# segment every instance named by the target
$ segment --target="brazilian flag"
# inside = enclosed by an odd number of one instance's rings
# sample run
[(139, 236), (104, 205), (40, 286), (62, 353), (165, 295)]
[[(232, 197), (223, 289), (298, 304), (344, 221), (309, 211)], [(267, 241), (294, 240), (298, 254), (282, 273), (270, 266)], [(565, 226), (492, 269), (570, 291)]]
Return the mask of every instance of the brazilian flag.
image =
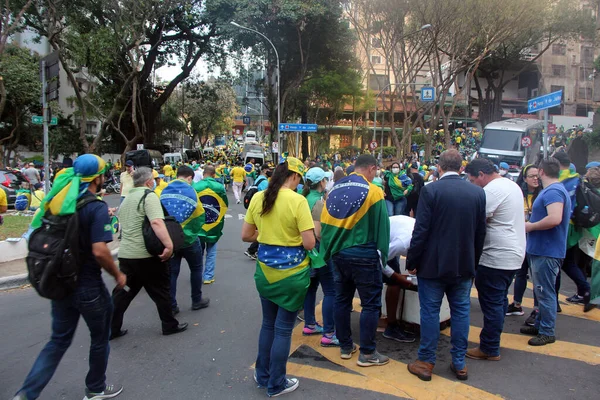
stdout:
[(169, 215), (174, 217), (182, 226), (185, 238), (185, 245), (190, 246), (196, 241), (201, 231), (205, 221), (205, 213), (197, 194), (193, 187), (185, 181), (179, 179), (169, 183), (161, 193), (160, 202), (167, 211)]
[(254, 277), (256, 286), (260, 295), (289, 311), (294, 312), (303, 308), (305, 298), (310, 282), (310, 259), (305, 249), (301, 246), (292, 247), (260, 244), (257, 254), (258, 258)]
[(225, 215), (228, 208), (228, 199), (223, 185), (212, 178), (206, 178), (193, 184), (193, 186), (197, 193), (205, 212), (205, 222), (199, 235), (202, 241), (208, 243), (216, 243), (221, 236), (225, 220)]
[(339, 180), (328, 195), (321, 217), (321, 226), (322, 224), (320, 251), (324, 259), (328, 260), (342, 250), (352, 247), (369, 243), (375, 243), (378, 250), (380, 251), (383, 265), (387, 262), (390, 238), (390, 225), (382, 190), (368, 181), (363, 175), (354, 173)]

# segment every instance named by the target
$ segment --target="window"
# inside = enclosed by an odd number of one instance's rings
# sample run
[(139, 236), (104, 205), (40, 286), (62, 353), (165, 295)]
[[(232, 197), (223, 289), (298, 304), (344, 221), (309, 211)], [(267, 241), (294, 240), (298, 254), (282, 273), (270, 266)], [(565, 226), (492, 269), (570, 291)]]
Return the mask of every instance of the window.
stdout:
[(555, 85), (551, 85), (551, 87), (550, 92), (552, 93), (558, 91), (563, 90), (563, 94), (564, 92), (564, 86)]
[(375, 74), (370, 74), (369, 79), (369, 88), (372, 90), (376, 90), (380, 91), (381, 90), (389, 84), (389, 78), (387, 75)]
[(552, 76), (557, 77), (565, 77), (566, 73), (566, 66), (564, 65), (552, 65)]
[(371, 40), (372, 46), (373, 48), (378, 49), (382, 47), (382, 43), (380, 38), (372, 38), (372, 42)]
[(564, 44), (553, 44), (552, 47), (552, 54), (555, 55), (566, 55), (566, 45)]
[(371, 63), (375, 65), (380, 64), (381, 64), (381, 56), (371, 56)]
[(584, 63), (593, 63), (594, 61), (594, 52), (592, 47), (583, 47), (582, 45), (581, 52), (581, 62)]
[(97, 124), (94, 122), (90, 123), (87, 123), (86, 129), (87, 131), (87, 135), (94, 135), (94, 137), (97, 133), (96, 130)]
[(583, 100), (592, 100), (592, 88), (588, 88), (580, 87), (578, 91), (578, 99)]
[(580, 71), (579, 78), (580, 81), (588, 81), (591, 74), (592, 75), (593, 73), (593, 69), (590, 68), (580, 67)]

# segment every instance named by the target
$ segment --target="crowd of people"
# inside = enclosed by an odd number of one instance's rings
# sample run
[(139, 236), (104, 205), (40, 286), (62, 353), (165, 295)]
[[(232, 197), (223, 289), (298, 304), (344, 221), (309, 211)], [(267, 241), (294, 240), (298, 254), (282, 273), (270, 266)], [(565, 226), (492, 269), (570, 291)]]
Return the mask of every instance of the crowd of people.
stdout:
[[(61, 358), (70, 345), (80, 316), (86, 320), (92, 339), (84, 400), (113, 398), (121, 393), (122, 387), (105, 383), (110, 341), (127, 335), (125, 312), (143, 287), (156, 306), (164, 336), (186, 331), (188, 324), (177, 319), (181, 304), (176, 288), (183, 258), (190, 268), (191, 310), (208, 308), (211, 300), (203, 295), (202, 286), (214, 283), (217, 249), (229, 204), (227, 194), (229, 182), (236, 202), (248, 207), (240, 237), (251, 245), (244, 254), (256, 261), (255, 283), (260, 299), (263, 318), (259, 337), (254, 380), (271, 398), (297, 390), (300, 381), (286, 375), (286, 365), (298, 312), (303, 311), (303, 335), (319, 335), (321, 347), (338, 347), (343, 360), (351, 360), (358, 351), (357, 364), (362, 367), (384, 366), (390, 359), (377, 351), (377, 331), (384, 299), (388, 318), (383, 338), (406, 344), (417, 340), (397, 315), (401, 289), (417, 291), (420, 310), (420, 344), (416, 360), (407, 369), (424, 381), (431, 381), (436, 359), (442, 297), (446, 296), (451, 308), (452, 370), (459, 380), (469, 379), (465, 357), (477, 360), (500, 360), (500, 338), (506, 316), (523, 315), (522, 300), (529, 275), (534, 283), (535, 308), (520, 331), (531, 338), (528, 345), (541, 346), (554, 343), (561, 269), (577, 284), (577, 293), (566, 300), (590, 310), (600, 301), (600, 291), (586, 280), (586, 258), (579, 246), (581, 237), (600, 237), (600, 227), (581, 228), (571, 222), (576, 211), (576, 191), (582, 182), (600, 189), (600, 164), (589, 165), (585, 177), (577, 174), (566, 152), (559, 151), (538, 165), (525, 166), (516, 182), (490, 161), (479, 158), (467, 163), (458, 149), (442, 151), (437, 161), (426, 164), (416, 156), (383, 168), (372, 155), (364, 154), (350, 160), (326, 156), (304, 161), (286, 155), (275, 165), (217, 159), (175, 165), (167, 164), (156, 170), (127, 161), (121, 174), (121, 207), (110, 210), (104, 202), (90, 202), (75, 211), (81, 220), (80, 246), (83, 256), (77, 288), (65, 299), (52, 301), (52, 337), (38, 357), (14, 399), (36, 399), (51, 378)], [(73, 204), (100, 193), (111, 167), (95, 155), (84, 155), (56, 175), (51, 191), (41, 200), (32, 228), (41, 227), (43, 215), (66, 213), (65, 203)], [(468, 349), (471, 286), (475, 284), (484, 318), (478, 347)], [(113, 240), (110, 217), (118, 214), (120, 227), (118, 267), (106, 245)], [(356, 291), (361, 303), (359, 346), (352, 341), (351, 314)], [(115, 278), (116, 284), (111, 295), (101, 277), (102, 268)], [(322, 317), (315, 314), (318, 286), (323, 290)], [(600, 260), (593, 259), (593, 273), (600, 274)], [(513, 303), (508, 302), (508, 291), (515, 280)], [(404, 270), (399, 257), (406, 257)]]

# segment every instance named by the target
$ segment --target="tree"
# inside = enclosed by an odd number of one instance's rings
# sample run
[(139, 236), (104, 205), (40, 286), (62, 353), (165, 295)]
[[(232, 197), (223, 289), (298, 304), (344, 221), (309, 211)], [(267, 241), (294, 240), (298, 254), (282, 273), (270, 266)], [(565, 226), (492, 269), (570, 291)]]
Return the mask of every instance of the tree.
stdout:
[[(502, 116), (502, 100), (504, 90), (507, 84), (524, 72), (529, 71), (537, 72), (538, 68), (536, 64), (540, 57), (555, 43), (564, 43), (570, 40), (579, 40), (583, 37), (593, 39), (595, 35), (595, 21), (590, 12), (580, 8), (579, 3), (568, 0), (516, 0), (514, 6), (527, 16), (527, 23), (513, 24), (511, 33), (507, 36), (490, 52), (491, 56), (482, 61), (473, 80), (478, 94), (479, 118), (483, 126), (491, 122), (500, 120)], [(539, 49), (535, 55), (531, 57), (526, 56), (535, 46)], [(483, 90), (482, 80), (486, 82), (487, 87)]]
[(32, 113), (42, 111), (38, 100), (41, 92), (41, 84), (39, 78), (39, 58), (27, 50), (14, 45), (7, 45), (0, 63), (6, 94), (5, 106), (0, 119), (2, 123), (0, 127), (0, 154), (5, 165), (9, 164), (12, 153), (25, 136), (37, 129), (30, 126)]
[[(0, 60), (2, 60), (9, 38), (16, 33), (22, 30), (24, 20), (23, 16), (27, 10), (31, 5), (33, 0), (28, 0), (24, 2), (7, 0), (1, 3), (2, 14), (0, 16)], [(1, 72), (0, 79), (0, 116), (3, 114), (5, 105), (6, 105), (7, 95), (3, 72)]]
[[(294, 0), (259, 1), (251, 0), (220, 0), (216, 2), (228, 9), (229, 16), (224, 22), (229, 23), (232, 19), (241, 24), (257, 30), (270, 39), (278, 50), (280, 60), (281, 102), (281, 115), (282, 121), (294, 120), (302, 115), (307, 116), (307, 98), (301, 98), (300, 87), (306, 82), (314, 78), (317, 70), (343, 70), (354, 64), (353, 43), (349, 29), (342, 19), (341, 3), (328, 0), (316, 0), (312, 1)], [(266, 58), (267, 72), (265, 80), (269, 118), (273, 127), (277, 124), (276, 93), (276, 58), (271, 46), (256, 34), (231, 27), (229, 32), (233, 40), (232, 49), (251, 48), (254, 56), (258, 58)]]

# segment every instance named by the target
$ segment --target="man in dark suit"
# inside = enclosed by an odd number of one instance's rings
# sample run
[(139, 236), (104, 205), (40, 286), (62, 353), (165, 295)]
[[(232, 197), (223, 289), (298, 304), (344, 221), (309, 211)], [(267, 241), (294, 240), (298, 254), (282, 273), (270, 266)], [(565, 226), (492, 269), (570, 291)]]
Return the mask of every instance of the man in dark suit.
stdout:
[(470, 293), (475, 270), (483, 250), (486, 226), (486, 202), (484, 190), (460, 178), (459, 173), (463, 159), (457, 150), (446, 150), (440, 157), (438, 170), (440, 175), (439, 180), (424, 187), (421, 191), (415, 226), (406, 262), (407, 270), (418, 275), (418, 288), (420, 307), (421, 339), (418, 354), (418, 360), (408, 365), (408, 371), (426, 381), (430, 381), (436, 358), (436, 353), (440, 332), (440, 307), (445, 293), (450, 304), (452, 327), (451, 335), (452, 351), (452, 363), (450, 367), (459, 380), (466, 380), (468, 376), (465, 358), (468, 342), (470, 303)]

